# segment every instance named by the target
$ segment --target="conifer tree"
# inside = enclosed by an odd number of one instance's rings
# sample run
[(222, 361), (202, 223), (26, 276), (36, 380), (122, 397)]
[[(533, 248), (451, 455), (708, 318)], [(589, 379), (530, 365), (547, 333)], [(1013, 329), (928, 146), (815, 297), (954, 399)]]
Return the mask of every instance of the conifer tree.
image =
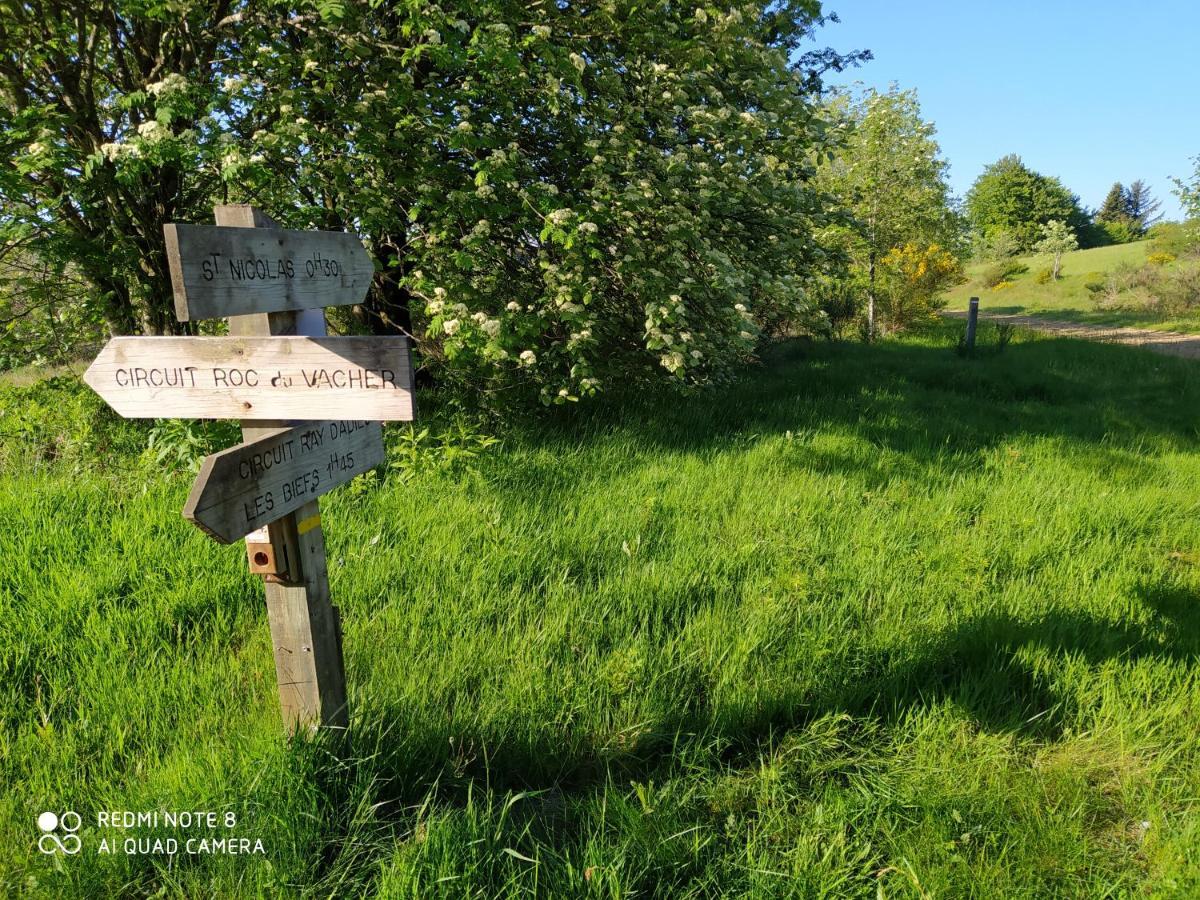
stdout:
[(1095, 217), (1096, 222), (1110, 222), (1114, 223), (1125, 221), (1129, 218), (1129, 192), (1121, 182), (1115, 182), (1112, 186)]
[(1148, 186), (1139, 178), (1128, 187), (1126, 208), (1129, 216), (1136, 226), (1139, 234), (1144, 234), (1148, 227), (1163, 217), (1159, 211), (1161, 207), (1161, 201), (1153, 197)]

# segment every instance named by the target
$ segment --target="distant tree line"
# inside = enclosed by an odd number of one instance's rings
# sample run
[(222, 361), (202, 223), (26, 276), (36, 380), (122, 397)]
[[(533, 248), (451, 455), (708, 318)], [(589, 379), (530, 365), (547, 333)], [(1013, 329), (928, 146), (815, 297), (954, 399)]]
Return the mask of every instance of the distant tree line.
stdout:
[(965, 213), (976, 240), (977, 251), (986, 256), (1002, 256), (1031, 251), (1045, 236), (1046, 227), (1055, 222), (1064, 223), (1082, 248), (1139, 240), (1160, 218), (1161, 201), (1155, 198), (1147, 184), (1139, 178), (1126, 186), (1119, 182), (1113, 185), (1100, 208), (1093, 213), (1081, 204), (1079, 198), (1058, 179), (1032, 170), (1016, 155), (1008, 155), (986, 167), (965, 196)]

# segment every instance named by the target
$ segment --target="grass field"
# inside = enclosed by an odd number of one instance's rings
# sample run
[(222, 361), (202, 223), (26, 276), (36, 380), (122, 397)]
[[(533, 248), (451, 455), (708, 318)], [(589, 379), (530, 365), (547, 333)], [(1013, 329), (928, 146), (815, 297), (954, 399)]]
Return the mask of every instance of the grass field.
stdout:
[(971, 296), (979, 296), (982, 312), (1042, 315), (1050, 319), (1100, 325), (1126, 326), (1200, 334), (1200, 317), (1163, 316), (1151, 309), (1133, 307), (1127, 308), (1102, 309), (1084, 284), (1089, 281), (1103, 281), (1106, 274), (1121, 264), (1142, 265), (1145, 261), (1150, 242), (1140, 242), (1077, 251), (1063, 256), (1063, 275), (1058, 281), (1040, 285), (1035, 280), (1038, 271), (1048, 267), (1048, 257), (1023, 257), (1019, 260), (1028, 266), (1028, 271), (1014, 278), (1011, 286), (997, 290), (985, 287), (979, 277), (991, 263), (977, 263), (967, 267), (968, 282), (948, 292), (948, 310), (965, 310)]
[[(734, 386), (682, 400), (631, 400), (517, 428), (467, 475), (388, 476), (340, 490), (323, 503), (333, 594), (343, 613), (353, 720), (351, 741), (282, 741), (261, 585), (246, 573), (242, 548), (216, 546), (179, 518), (189, 480), (136, 462), (143, 430), (110, 422), (86, 395), (53, 403), (8, 387), (0, 485), (0, 775), (0, 894), (41, 896), (754, 897), (1200, 896), (1200, 368), (1126, 348), (1019, 336), (1003, 353), (960, 359), (952, 327), (879, 345), (789, 343)], [(131, 835), (94, 826), (96, 810), (232, 811), (236, 835), (263, 840), (265, 856), (96, 854), (100, 840)], [(71, 858), (37, 853), (37, 813), (69, 808), (84, 814), (84, 853)], [(137, 836), (211, 837), (161, 828)]]

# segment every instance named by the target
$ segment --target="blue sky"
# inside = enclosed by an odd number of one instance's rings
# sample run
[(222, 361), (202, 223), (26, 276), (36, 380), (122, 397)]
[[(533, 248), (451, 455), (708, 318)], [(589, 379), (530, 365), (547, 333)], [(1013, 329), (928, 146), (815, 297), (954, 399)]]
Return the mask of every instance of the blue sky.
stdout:
[(842, 20), (818, 31), (818, 43), (841, 50), (870, 48), (875, 59), (832, 80), (886, 89), (890, 82), (918, 91), (924, 117), (935, 122), (954, 191), (961, 197), (985, 165), (1008, 153), (1017, 153), (1034, 170), (1059, 177), (1089, 208), (1098, 206), (1114, 181), (1146, 180), (1169, 218), (1182, 216), (1177, 199), (1171, 193), (1170, 176), (1187, 176), (1200, 149), (1200, 1), (1150, 0), (1144, 3), (1052, 0), (972, 0), (901, 3), (884, 0), (827, 0), (825, 6)]

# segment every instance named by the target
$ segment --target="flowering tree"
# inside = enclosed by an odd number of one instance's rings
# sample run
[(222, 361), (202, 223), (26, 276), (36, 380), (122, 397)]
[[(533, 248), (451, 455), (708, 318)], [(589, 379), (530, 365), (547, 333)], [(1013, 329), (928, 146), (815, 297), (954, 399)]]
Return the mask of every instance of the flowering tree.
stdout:
[[(486, 391), (531, 385), (545, 402), (574, 400), (617, 378), (664, 376), (685, 381), (711, 380), (752, 354), (763, 330), (813, 318), (805, 283), (823, 264), (813, 230), (825, 220), (821, 199), (809, 184), (813, 154), (831, 147), (813, 103), (813, 71), (842, 57), (789, 59), (820, 19), (818, 3), (740, 4), (723, 10), (667, 4), (539, 7), (535, 16), (519, 3), (461, 3), (433, 7), (352, 5), (321, 19), (297, 17), (283, 4), (262, 15), (232, 96), (231, 117), (241, 153), (228, 178), (246, 196), (287, 211), (293, 224), (352, 225), (369, 240), (383, 273), (361, 317), (374, 330), (399, 326), (413, 335), (426, 363)], [(271, 34), (295, 48), (287, 54), (276, 53)]]
[[(817, 0), (688, 7), (671, 4), (527, 5), (514, 2), (299, 4), (259, 0), (253, 3), (159, 7), (117, 4), (123, 37), (111, 49), (105, 12), (81, 31), (64, 18), (48, 32), (30, 20), (4, 43), (61, 47), (69, 65), (75, 45), (96, 49), (78, 64), (80, 77), (97, 85), (78, 101), (45, 88), (42, 109), (28, 114), (9, 98), (0, 127), (10, 146), (30, 147), (21, 171), (0, 176), (7, 224), (38, 231), (45, 223), (89, 247), (94, 282), (112, 297), (110, 323), (114, 330), (168, 328), (170, 304), (160, 238), (162, 221), (200, 219), (213, 198), (254, 202), (291, 227), (350, 228), (364, 237), (379, 270), (368, 301), (342, 326), (412, 333), (425, 366), (482, 391), (531, 390), (547, 402), (576, 399), (617, 378), (714, 379), (751, 354), (764, 330), (813, 319), (806, 283), (824, 264), (814, 233), (826, 220), (825, 204), (810, 183), (813, 159), (833, 147), (813, 101), (822, 69), (849, 61), (828, 51), (803, 54), (800, 46), (823, 20)], [(41, 85), (36, 48), (9, 82)], [(82, 131), (69, 113), (93, 96), (105, 98)], [(120, 48), (153, 42), (150, 34), (163, 34), (158, 54)]]
[(1041, 238), (1032, 248), (1035, 253), (1049, 255), (1053, 258), (1052, 279), (1058, 280), (1061, 269), (1061, 259), (1064, 254), (1078, 249), (1078, 242), (1072, 229), (1063, 220), (1053, 220), (1041, 226)]
[(1173, 191), (1179, 199), (1187, 217), (1194, 219), (1200, 219), (1200, 155), (1194, 159), (1194, 170), (1189, 179), (1171, 178), (1176, 187)]
[(42, 3), (5, 3), (0, 18), (0, 140), (7, 162), (0, 163), (0, 251), (29, 254), (58, 269), (68, 266), (87, 283), (88, 308), (116, 334), (140, 330), (155, 334), (175, 328), (161, 227), (165, 221), (192, 219), (210, 200), (219, 172), (211, 160), (220, 125), (211, 115), (217, 54), (227, 48), (237, 4), (228, 0), (211, 2), (96, 4), (93, 8), (54, 0)]

